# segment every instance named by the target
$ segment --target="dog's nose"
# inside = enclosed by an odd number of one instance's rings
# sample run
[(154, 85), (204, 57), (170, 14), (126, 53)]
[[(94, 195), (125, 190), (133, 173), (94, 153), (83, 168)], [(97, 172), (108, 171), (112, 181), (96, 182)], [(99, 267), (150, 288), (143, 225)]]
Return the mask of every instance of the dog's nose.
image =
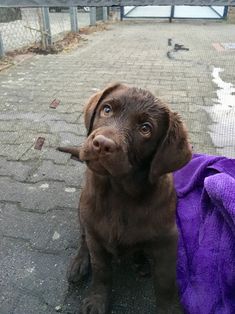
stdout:
[(102, 135), (97, 135), (93, 140), (92, 145), (93, 143), (93, 148), (96, 152), (101, 153), (111, 153), (115, 151), (116, 147), (116, 145), (114, 141), (113, 140), (106, 137)]

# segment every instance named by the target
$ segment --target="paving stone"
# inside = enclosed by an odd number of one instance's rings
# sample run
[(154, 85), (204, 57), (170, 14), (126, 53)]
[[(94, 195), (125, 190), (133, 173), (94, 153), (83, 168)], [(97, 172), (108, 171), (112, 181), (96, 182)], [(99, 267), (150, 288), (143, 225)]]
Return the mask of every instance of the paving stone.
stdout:
[(42, 182), (35, 184), (16, 182), (8, 178), (0, 177), (0, 184), (1, 188), (0, 193), (0, 200), (7, 202), (18, 202), (21, 206), (21, 207), (33, 212), (46, 212), (53, 209), (62, 208), (76, 208), (78, 203), (79, 195), (79, 190), (75, 187), (66, 185), (64, 182)]
[(197, 132), (192, 132), (194, 133), (189, 133), (189, 137), (190, 139), (193, 144), (200, 144), (210, 146), (214, 147), (213, 146), (212, 140), (209, 134), (201, 132), (195, 133)]
[[(59, 164), (67, 164), (71, 156), (69, 155), (71, 154), (62, 153), (58, 151), (53, 148), (48, 147), (44, 147), (42, 151), (41, 158), (44, 160), (52, 160), (54, 163)], [(28, 157), (29, 161), (31, 157), (28, 153), (28, 156), (25, 155), (24, 158)], [(34, 156), (37, 158), (40, 156)], [(62, 143), (59, 144), (62, 145)]]
[[(48, 146), (46, 149), (43, 145), (42, 150), (36, 150), (32, 145), (29, 149), (21, 156), (19, 160), (22, 161), (29, 161), (34, 160), (32, 161), (37, 161), (42, 159), (44, 155), (45, 154), (47, 153), (49, 149)], [(50, 150), (53, 151), (55, 151), (55, 148), (54, 148)], [(8, 159), (10, 159), (9, 156)]]
[(12, 285), (11, 288), (8, 284), (8, 286), (4, 286), (4, 290), (3, 287), (3, 285), (1, 283), (1, 291), (0, 304), (1, 312), (2, 314), (6, 314), (13, 313), (15, 306), (20, 296), (20, 293), (15, 291), (15, 289)]
[(217, 154), (231, 158), (234, 158), (235, 154), (235, 147), (233, 146), (227, 146), (229, 147), (216, 148), (216, 152)]
[(48, 306), (45, 302), (42, 302), (41, 298), (33, 295), (28, 294), (30, 295), (24, 295), (20, 296), (19, 300), (13, 312), (11, 313), (16, 314), (22, 314), (26, 313), (29, 314), (33, 314), (37, 313), (38, 314), (53, 313), (56, 311), (53, 311), (52, 307)]
[(204, 144), (191, 143), (193, 144), (193, 153), (206, 154), (212, 155), (216, 155), (217, 151), (215, 147)]
[(9, 132), (25, 130), (34, 130), (38, 132), (46, 132), (50, 129), (49, 128), (45, 123), (35, 122), (20, 120), (14, 120), (16, 121), (9, 120), (5, 120), (0, 122), (0, 131), (5, 131), (3, 132), (9, 131)]
[(64, 252), (67, 248), (77, 247), (79, 237), (78, 233), (79, 229), (78, 222), (78, 213), (76, 209), (67, 208), (62, 210), (54, 210), (44, 214), (29, 212), (21, 208), (15, 204), (0, 204), (0, 234), (5, 237), (23, 239), (29, 243), (31, 248), (34, 249), (50, 253)]
[(27, 164), (19, 162), (8, 161), (4, 158), (0, 158), (0, 176), (9, 176), (14, 178), (15, 180), (20, 181), (25, 181), (28, 176), (30, 172), (33, 168), (33, 164)]
[[(49, 108), (49, 103), (44, 104), (42, 103), (38, 109), (35, 105), (30, 108), (29, 104), (27, 103), (24, 110), (22, 103), (20, 108), (12, 107), (16, 105), (8, 104), (8, 109), (10, 110), (4, 112), (0, 114), (0, 121), (9, 120), (24, 120), (21, 122), (27, 121), (40, 122), (45, 121), (43, 122), (59, 121), (61, 120), (70, 123), (76, 123), (78, 119), (82, 112), (81, 106), (77, 104), (68, 104), (66, 109), (59, 110), (62, 106), (55, 109)], [(15, 111), (21, 108), (20, 113)], [(15, 108), (14, 112), (13, 114), (11, 110)], [(30, 111), (31, 108), (34, 112)], [(21, 121), (16, 121), (19, 122)]]
[(28, 181), (33, 182), (45, 181), (49, 180), (60, 181), (64, 181), (67, 185), (76, 186), (78, 187), (81, 183), (84, 173), (85, 169), (85, 165), (79, 162), (77, 162), (76, 167), (67, 165), (63, 166), (61, 165), (57, 165), (50, 161), (43, 161), (42, 163), (37, 169), (31, 176)]
[(83, 135), (84, 133), (84, 127), (77, 124), (65, 123), (67, 122), (61, 121), (54, 121), (50, 126), (51, 131), (54, 132), (68, 132), (73, 133), (79, 135)]
[(30, 142), (31, 143), (27, 143), (16, 145), (4, 144), (0, 144), (0, 156), (8, 157), (6, 158), (9, 160), (18, 160), (31, 148), (34, 143)]
[[(2, 281), (2, 292), (6, 289), (12, 291), (15, 299), (14, 305), (15, 309), (10, 313), (18, 313), (22, 314), (28, 312), (17, 312), (18, 306), (23, 306), (23, 301), (21, 296), (24, 295), (29, 299), (33, 296), (38, 296), (41, 301), (39, 309), (44, 305), (44, 310), (46, 310), (45, 304), (53, 308), (59, 304), (63, 303), (65, 294), (67, 290), (66, 273), (65, 265), (67, 265), (69, 261), (69, 252), (65, 251), (63, 255), (49, 254), (41, 252), (36, 250), (32, 250), (27, 242), (19, 239), (15, 239), (4, 237), (0, 244), (0, 252), (1, 266), (0, 273)], [(7, 301), (5, 296), (3, 302), (3, 306), (7, 309), (5, 305)]]
[(48, 147), (52, 148), (53, 147), (54, 149), (59, 146), (60, 140), (59, 142), (59, 137), (57, 134), (45, 133), (40, 132), (36, 133), (33, 131), (28, 131), (27, 133), (25, 132), (19, 136), (15, 143), (16, 144), (31, 143), (32, 147), (33, 150), (37, 139), (40, 137), (46, 138), (45, 139), (43, 146), (44, 147)]
[(79, 146), (84, 142), (85, 138), (85, 131), (83, 128), (83, 131), (84, 135), (82, 136), (75, 135), (74, 133), (64, 132), (60, 132), (59, 134), (61, 142), (60, 141), (60, 146)]
[(5, 144), (14, 144), (17, 140), (19, 136), (17, 132), (0, 132), (0, 143)]
[(62, 153), (56, 150), (56, 149), (58, 146), (62, 146), (62, 143), (59, 144), (54, 147), (49, 147), (46, 142), (44, 146), (43, 144), (42, 150), (37, 150), (32, 147), (21, 156), (20, 160), (23, 161), (33, 161), (48, 160), (52, 160), (54, 163), (59, 164), (67, 164), (70, 160), (71, 155), (69, 154)]

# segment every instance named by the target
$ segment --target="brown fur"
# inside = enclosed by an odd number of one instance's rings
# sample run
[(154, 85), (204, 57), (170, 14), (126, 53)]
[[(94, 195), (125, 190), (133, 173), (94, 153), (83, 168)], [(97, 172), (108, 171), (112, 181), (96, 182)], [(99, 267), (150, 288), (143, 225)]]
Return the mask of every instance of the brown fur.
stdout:
[[(83, 230), (81, 244), (78, 254), (72, 262), (69, 271), (69, 281), (79, 280), (87, 271), (90, 262), (92, 270), (92, 281), (90, 294), (84, 301), (82, 307), (82, 313), (95, 313), (102, 314), (107, 313), (109, 306), (111, 279), (110, 263), (112, 256), (118, 256), (123, 253), (132, 251), (136, 252), (140, 250), (153, 258), (153, 273), (158, 306), (161, 313), (167, 313), (173, 303), (176, 294), (175, 275), (176, 250), (177, 246), (177, 231), (175, 220), (176, 197), (171, 172), (183, 167), (191, 159), (191, 150), (187, 137), (186, 131), (177, 113), (173, 113), (163, 102), (153, 96), (150, 92), (135, 88), (131, 88), (121, 84), (114, 84), (91, 97), (85, 108), (85, 125), (89, 135), (81, 148), (59, 148), (59, 150), (70, 153), (81, 160), (87, 162), (87, 168), (84, 187), (81, 195), (79, 209), (80, 221)], [(146, 131), (146, 122), (151, 124), (151, 133)]]

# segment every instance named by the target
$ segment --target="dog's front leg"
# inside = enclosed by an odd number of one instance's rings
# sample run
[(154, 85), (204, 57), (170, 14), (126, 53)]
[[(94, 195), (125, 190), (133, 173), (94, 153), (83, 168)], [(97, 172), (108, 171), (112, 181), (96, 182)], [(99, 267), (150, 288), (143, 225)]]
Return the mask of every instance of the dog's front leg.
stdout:
[(67, 275), (68, 281), (73, 283), (77, 282), (82, 279), (85, 275), (87, 275), (89, 269), (90, 261), (89, 253), (87, 245), (86, 240), (85, 232), (83, 227), (81, 227), (81, 233), (80, 246), (77, 254), (71, 261), (67, 271)]
[(176, 282), (176, 269), (177, 247), (177, 235), (162, 236), (154, 247), (152, 252), (153, 260), (153, 267), (154, 285), (156, 297), (157, 307), (157, 313), (167, 314), (168, 313), (172, 314), (175, 313), (182, 313), (180, 307), (178, 297), (177, 287)]
[(87, 234), (87, 244), (89, 249), (92, 272), (92, 278), (91, 289), (89, 294), (87, 298), (83, 301), (82, 308), (82, 314), (104, 314), (108, 312), (110, 292), (111, 292), (111, 256), (99, 243), (93, 235)]

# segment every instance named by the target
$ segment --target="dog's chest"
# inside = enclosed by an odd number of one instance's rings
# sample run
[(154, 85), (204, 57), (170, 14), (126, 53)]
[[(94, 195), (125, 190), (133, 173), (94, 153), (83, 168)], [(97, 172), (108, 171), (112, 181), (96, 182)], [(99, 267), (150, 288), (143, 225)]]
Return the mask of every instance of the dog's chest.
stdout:
[(157, 226), (158, 222), (147, 201), (143, 201), (130, 199), (124, 199), (120, 196), (113, 195), (109, 199), (103, 202), (99, 202), (99, 206), (98, 211), (103, 213), (96, 222), (95, 227), (96, 231), (107, 246), (117, 247), (122, 246), (127, 247), (139, 244), (151, 240), (157, 236), (158, 230)]

